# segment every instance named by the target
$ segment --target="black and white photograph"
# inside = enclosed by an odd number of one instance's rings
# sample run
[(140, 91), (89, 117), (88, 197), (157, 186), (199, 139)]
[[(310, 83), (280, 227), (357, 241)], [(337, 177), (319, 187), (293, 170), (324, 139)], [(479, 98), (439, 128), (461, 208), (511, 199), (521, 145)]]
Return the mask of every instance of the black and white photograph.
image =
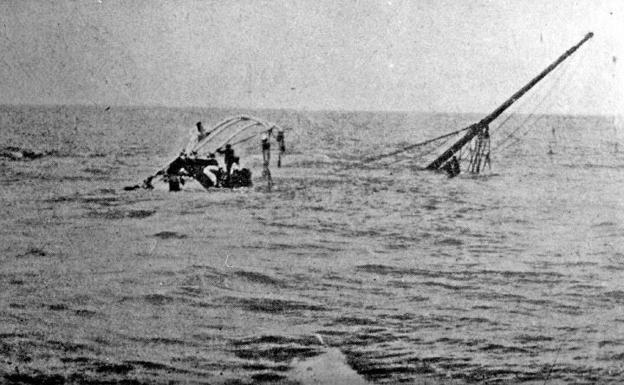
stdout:
[(624, 0), (0, 0), (0, 384), (15, 385), (187, 385), (360, 385), (391, 384), (442, 385), (585, 385), (624, 384)]

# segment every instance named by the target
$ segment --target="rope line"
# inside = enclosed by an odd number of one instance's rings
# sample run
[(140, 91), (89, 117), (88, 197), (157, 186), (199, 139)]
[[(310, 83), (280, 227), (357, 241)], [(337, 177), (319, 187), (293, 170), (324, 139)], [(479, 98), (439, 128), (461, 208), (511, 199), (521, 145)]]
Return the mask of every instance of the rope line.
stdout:
[[(526, 136), (544, 116), (543, 115), (534, 120), (530, 123), (528, 123), (535, 115), (536, 110), (547, 100), (550, 100), (549, 106), (553, 103), (549, 97), (555, 89), (559, 88), (560, 83), (564, 77), (571, 80), (578, 74), (578, 62), (583, 59), (586, 55), (578, 55), (563, 66), (558, 75), (552, 83), (544, 97), (540, 99), (536, 106), (532, 110), (530, 114), (516, 127), (508, 131), (507, 135), (494, 146), (493, 147), (492, 152), (500, 153), (514, 144), (518, 142), (521, 138)], [(509, 121), (511, 117), (514, 117), (518, 114), (511, 114), (495, 128), (495, 131), (499, 129)], [(514, 137), (515, 134), (526, 126), (530, 126), (518, 137)], [(532, 94), (537, 96), (537, 93)], [(573, 68), (572, 72), (569, 70)]]
[(462, 132), (470, 128), (470, 126), (459, 130), (442, 135), (438, 137), (427, 140), (406, 146), (394, 151), (387, 153), (370, 157), (363, 160), (362, 159), (362, 163), (368, 163), (403, 153), (415, 148), (429, 144), (435, 142), (439, 140), (444, 139)]
[[(498, 154), (516, 142), (519, 138), (514, 138), (513, 137), (519, 130), (526, 127), (528, 121), (534, 117), (537, 110), (548, 99), (552, 93), (559, 85), (564, 76), (568, 74), (572, 62), (570, 62), (554, 81), (544, 97), (539, 101), (529, 114), (517, 127), (513, 129), (493, 147), (492, 151), (493, 153), (495, 149)], [(542, 115), (534, 120), (526, 131), (521, 134), (521, 138), (525, 136), (534, 128), (536, 123), (543, 119), (544, 115)], [(571, 80), (576, 74), (578, 69), (575, 65), (575, 70), (569, 77)], [(495, 128), (500, 128), (503, 124), (507, 122), (512, 115)], [(509, 141), (513, 138), (517, 140), (515, 141)]]
[[(555, 89), (557, 89), (562, 79), (568, 75), (572, 66), (576, 70), (578, 70), (577, 66), (573, 66), (574, 59), (560, 69), (558, 75), (547, 90), (545, 95), (539, 99), (536, 105), (525, 119), (516, 127), (512, 129), (491, 149), (499, 152), (507, 148), (515, 142), (513, 137), (517, 132), (526, 127), (527, 123), (535, 117), (537, 109), (545, 103), (549, 98)], [(470, 126), (440, 136), (435, 138), (403, 147), (391, 152), (370, 157), (363, 160), (362, 163), (367, 163), (377, 161), (385, 158), (394, 156), (411, 150), (458, 134), (470, 128)], [(499, 124), (491, 131), (497, 131), (502, 129), (512, 118), (516, 118), (518, 114), (510, 114)], [(445, 142), (418, 156), (418, 158), (423, 158), (445, 145), (448, 141), (448, 138)], [(527, 135), (529, 131), (533, 129), (535, 124), (544, 117), (540, 115), (522, 135), (523, 136)], [(535, 96), (538, 95), (535, 91), (531, 94)], [(400, 158), (397, 162), (404, 161)], [(524, 99), (525, 104), (528, 99)]]
[[(574, 59), (567, 63), (558, 71), (558, 75), (547, 90), (545, 95), (537, 101), (537, 103), (534, 107), (529, 114), (529, 117), (533, 116), (538, 107), (542, 105), (545, 100), (551, 95), (555, 88), (557, 88), (564, 76), (568, 74), (569, 70), (572, 66)], [(510, 118), (518, 116), (516, 114), (512, 114), (494, 129), (496, 130), (500, 129)], [(533, 99), (537, 99), (536, 97), (539, 93), (535, 92), (533, 94)], [(521, 125), (527, 123), (528, 118), (522, 121)]]

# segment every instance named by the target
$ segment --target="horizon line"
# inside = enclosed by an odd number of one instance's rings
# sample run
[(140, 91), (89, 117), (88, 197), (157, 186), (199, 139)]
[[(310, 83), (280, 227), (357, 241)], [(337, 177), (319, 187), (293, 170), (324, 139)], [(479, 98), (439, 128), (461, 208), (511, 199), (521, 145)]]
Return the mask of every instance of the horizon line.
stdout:
[[(100, 104), (62, 103), (10, 103), (0, 102), (0, 106), (5, 107), (69, 107), (108, 108), (160, 108), (184, 110), (206, 109), (207, 110), (232, 110), (237, 109), (255, 111), (282, 111), (305, 112), (371, 113), (429, 114), (470, 115), (488, 116), (492, 111), (487, 112), (445, 111), (405, 110), (397, 109), (378, 110), (368, 109), (356, 110), (346, 109), (304, 108), (280, 107), (253, 107), (231, 106), (207, 106), (191, 105), (187, 106), (156, 104), (108, 104), (104, 103)], [(624, 117), (623, 113), (569, 113), (549, 112), (533, 113), (511, 112), (502, 115), (512, 115), (510, 114), (525, 115), (560, 116), (593, 117)]]

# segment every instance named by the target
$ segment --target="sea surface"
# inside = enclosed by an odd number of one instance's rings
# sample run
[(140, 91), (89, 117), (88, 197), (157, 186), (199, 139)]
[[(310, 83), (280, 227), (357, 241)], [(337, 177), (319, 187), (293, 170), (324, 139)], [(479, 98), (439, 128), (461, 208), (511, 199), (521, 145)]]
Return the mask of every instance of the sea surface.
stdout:
[[(325, 356), (338, 365), (321, 383), (350, 369), (361, 383), (624, 384), (624, 131), (620, 120), (610, 117), (545, 115), (512, 117), (500, 128), (492, 124), (492, 168), (479, 175), (463, 174), (456, 178), (420, 170), (430, 158), (418, 156), (425, 148), (368, 163), (366, 158), (473, 124), (483, 115), (352, 112), (146, 108), (91, 106), (1, 106), (0, 111), (0, 144), (43, 154), (35, 159), (0, 158), (0, 383), (181, 383), (232, 384), (265, 383), (313, 383), (313, 363)], [(254, 174), (254, 188), (209, 192), (190, 182), (177, 194), (164, 189), (124, 191), (166, 165), (184, 146), (196, 120), (208, 126), (228, 116), (247, 112), (286, 127), (287, 153), (281, 169), (272, 164), (274, 187), (269, 192), (261, 173), (260, 143), (248, 142), (235, 149)]]

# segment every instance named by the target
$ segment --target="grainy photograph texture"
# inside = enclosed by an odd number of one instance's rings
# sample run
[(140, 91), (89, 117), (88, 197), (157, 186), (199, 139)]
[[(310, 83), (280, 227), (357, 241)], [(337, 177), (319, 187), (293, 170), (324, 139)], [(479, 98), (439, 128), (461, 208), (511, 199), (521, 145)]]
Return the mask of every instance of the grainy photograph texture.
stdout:
[(454, 384), (622, 384), (624, 375), (624, 3), (616, 0), (541, 1), (519, 0), (432, 1), (380, 0), (305, 1), (77, 0), (0, 0), (0, 383), (15, 384)]

